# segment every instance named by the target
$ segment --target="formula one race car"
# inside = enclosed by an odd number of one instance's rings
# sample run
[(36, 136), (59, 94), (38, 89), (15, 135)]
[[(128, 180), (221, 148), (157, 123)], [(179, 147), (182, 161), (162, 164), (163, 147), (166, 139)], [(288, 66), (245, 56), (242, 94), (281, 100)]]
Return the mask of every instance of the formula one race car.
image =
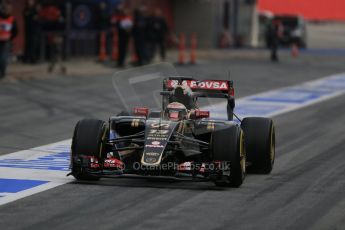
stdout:
[[(233, 121), (235, 103), (233, 82), (225, 80), (208, 80), (198, 81), (192, 78), (176, 77), (171, 77), (163, 81), (162, 102), (162, 111), (152, 111), (145, 107), (134, 108), (133, 114), (123, 113), (109, 118), (109, 123), (100, 120), (90, 119), (85, 119), (78, 122), (74, 131), (71, 149), (71, 171), (69, 175), (73, 175), (77, 180), (97, 180), (102, 177), (121, 178), (153, 178), (183, 181), (212, 181), (218, 186), (239, 187), (243, 182), (247, 171), (253, 173), (267, 174), (271, 172), (275, 157), (275, 131), (273, 121), (267, 118), (255, 117), (244, 118), (240, 123)], [(227, 100), (227, 120), (216, 120), (210, 119), (210, 112), (199, 107), (197, 101), (199, 97), (222, 98)]]

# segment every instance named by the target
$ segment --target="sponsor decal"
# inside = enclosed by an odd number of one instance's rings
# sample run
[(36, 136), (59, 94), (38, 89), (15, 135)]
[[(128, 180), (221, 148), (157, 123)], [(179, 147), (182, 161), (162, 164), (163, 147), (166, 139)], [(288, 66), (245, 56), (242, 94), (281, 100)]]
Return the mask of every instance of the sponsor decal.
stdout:
[(145, 157), (145, 162), (148, 163), (156, 163), (158, 159), (154, 157)]
[(205, 110), (195, 110), (195, 116), (199, 118), (208, 118), (210, 116), (210, 112)]
[(155, 145), (160, 145), (160, 142), (158, 141), (153, 141), (152, 144)]
[(183, 163), (178, 165), (177, 170), (182, 171), (188, 171), (192, 169), (192, 163), (190, 162), (185, 162)]
[(145, 147), (156, 148), (163, 148), (164, 146), (160, 143), (162, 142), (156, 141), (152, 141), (151, 144), (146, 144)]
[(140, 119), (133, 119), (131, 123), (131, 127), (139, 127)]
[(149, 134), (162, 135), (168, 134), (169, 132), (169, 130), (149, 130)]
[(149, 135), (151, 136), (147, 137), (147, 140), (167, 140), (168, 139), (168, 135)]
[(171, 136), (171, 129), (175, 127), (175, 124), (170, 122), (163, 122), (165, 123), (159, 122), (154, 122), (150, 124), (147, 125), (149, 125), (151, 129), (147, 130), (145, 148), (164, 148), (166, 144), (167, 140), (169, 140), (170, 134)]
[[(229, 88), (227, 81), (217, 80), (209, 80), (201, 81), (189, 80), (185, 80), (182, 82), (182, 86), (187, 86), (192, 89), (198, 89), (217, 90), (228, 90)], [(178, 81), (176, 80), (168, 80), (167, 85), (168, 88), (174, 88), (178, 85)]]
[(149, 112), (149, 109), (145, 107), (137, 107), (139, 108), (134, 108), (134, 111), (135, 115), (143, 116), (147, 116)]
[(170, 125), (170, 123), (162, 123), (156, 122), (158, 123), (153, 123), (151, 124), (151, 128), (159, 129), (160, 128), (165, 129), (169, 129)]
[(156, 152), (148, 152), (144, 154), (147, 156), (155, 157), (160, 156), (160, 153)]
[(104, 163), (104, 167), (118, 168), (123, 169), (124, 165), (123, 162), (115, 158), (108, 158), (110, 159), (105, 159)]
[(158, 141), (162, 140), (166, 140), (168, 139), (168, 135), (166, 134), (163, 135), (159, 134), (152, 134), (154, 135), (150, 134), (152, 135), (148, 135), (147, 140), (158, 140)]
[(158, 137), (153, 136), (145, 138), (148, 140), (152, 140), (165, 141), (167, 140), (167, 137)]

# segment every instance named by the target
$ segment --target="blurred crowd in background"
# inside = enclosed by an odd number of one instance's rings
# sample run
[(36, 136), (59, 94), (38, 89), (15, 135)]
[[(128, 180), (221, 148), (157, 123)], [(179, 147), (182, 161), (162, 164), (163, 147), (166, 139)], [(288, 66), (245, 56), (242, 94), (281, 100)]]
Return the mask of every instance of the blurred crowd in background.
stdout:
[[(117, 60), (119, 68), (124, 66), (129, 47), (134, 46), (136, 57), (136, 63), (132, 63), (139, 65), (150, 63), (155, 54), (157, 49), (159, 49), (161, 58), (165, 60), (165, 41), (168, 30), (167, 24), (159, 8), (149, 8), (143, 5), (136, 9), (132, 10), (121, 4), (113, 8), (109, 14), (109, 6), (104, 2), (100, 2), (98, 6), (98, 17), (95, 23), (100, 31), (99, 36), (105, 35), (105, 40), (106, 54), (109, 55), (113, 49), (117, 49)], [(34, 63), (39, 59), (40, 50), (40, 42), (42, 29), (47, 28), (52, 31), (59, 31), (64, 25), (65, 16), (58, 6), (51, 5), (48, 7), (41, 7), (39, 0), (28, 0), (24, 11), (25, 31), (25, 49), (23, 57), (23, 62)], [(57, 48), (61, 45), (62, 41), (61, 33), (52, 33), (47, 35), (47, 42), (50, 46), (47, 56), (51, 59), (60, 54)], [(83, 18), (87, 16), (87, 11), (80, 10), (77, 16), (81, 18), (80, 22), (83, 23)], [(100, 40), (96, 40), (97, 44), (93, 46), (98, 46)], [(114, 44), (114, 36), (116, 36), (116, 44)]]
[[(145, 6), (142, 6), (132, 12), (128, 9), (122, 6), (115, 9), (113, 14), (110, 19), (106, 17), (102, 17), (102, 25), (104, 26), (103, 30), (108, 31), (109, 26), (116, 29), (118, 38), (118, 67), (124, 67), (126, 55), (131, 37), (133, 38), (133, 43), (135, 48), (136, 62), (137, 65), (149, 64), (153, 59), (158, 49), (160, 56), (164, 61), (166, 53), (165, 48), (166, 36), (168, 31), (168, 27), (160, 9), (159, 8), (153, 9), (149, 9)], [(107, 48), (111, 42), (107, 38)], [(105, 7), (105, 3), (101, 3), (101, 8)], [(110, 34), (114, 35), (115, 33)]]
[[(136, 8), (128, 8), (125, 4), (109, 5), (105, 2), (100, 1), (92, 13), (97, 15), (93, 22), (96, 39), (91, 39), (94, 44), (85, 44), (84, 51), (88, 47), (92, 47), (98, 49), (97, 53), (103, 52), (100, 50), (103, 49), (106, 56), (101, 59), (111, 59), (117, 62), (117, 67), (125, 67), (129, 50), (134, 57), (132, 60), (132, 65), (141, 65), (150, 63), (158, 52), (161, 60), (164, 60), (166, 55), (166, 42), (168, 30), (168, 25), (159, 7), (149, 7), (143, 4)], [(24, 34), (24, 49), (20, 59), (25, 63), (34, 64), (41, 60), (47, 60), (51, 62), (47, 71), (52, 72), (56, 64), (61, 64), (61, 71), (66, 71), (61, 61), (66, 55), (66, 50), (73, 50), (72, 46), (66, 49), (66, 44), (64, 41), (67, 33), (70, 38), (74, 34), (68, 32), (70, 26), (66, 22), (71, 15), (67, 15), (66, 10), (66, 5), (57, 4), (45, 4), (38, 0), (26, 0), (26, 4), (23, 11), (24, 31), (20, 32)], [(1, 0), (0, 5), (0, 78), (5, 77), (6, 61), (10, 55), (11, 43), (18, 33), (18, 28), (16, 20), (12, 13), (13, 5), (12, 1)], [(90, 24), (90, 9), (80, 5), (80, 9), (76, 9), (77, 14), (72, 15), (74, 21), (81, 25), (76, 25), (82, 27), (84, 22)], [(84, 36), (81, 30), (79, 36)], [(71, 44), (76, 47), (81, 44)], [(3, 37), (3, 33), (9, 35)]]
[(17, 23), (15, 19), (12, 15), (12, 5), (5, 2), (3, 2), (0, 6), (0, 79), (5, 77), (7, 64), (7, 61), (10, 50), (11, 41), (16, 37), (18, 32)]

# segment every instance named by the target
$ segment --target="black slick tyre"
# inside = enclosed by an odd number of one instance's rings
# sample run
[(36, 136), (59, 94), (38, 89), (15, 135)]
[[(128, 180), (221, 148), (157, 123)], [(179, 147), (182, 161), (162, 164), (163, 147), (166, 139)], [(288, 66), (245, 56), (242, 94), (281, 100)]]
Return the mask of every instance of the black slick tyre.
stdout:
[(217, 186), (234, 187), (239, 187), (243, 182), (246, 174), (245, 170), (246, 158), (244, 142), (244, 136), (242, 131), (240, 127), (236, 125), (225, 127), (219, 127), (212, 133), (212, 137), (211, 146), (213, 154), (213, 161), (219, 161), (223, 163), (230, 163), (230, 168), (226, 174), (224, 171), (221, 180), (216, 180), (215, 183)]
[(78, 122), (75, 128), (72, 140), (71, 153), (71, 157), (72, 175), (78, 180), (99, 180), (99, 177), (92, 175), (88, 174), (85, 169), (88, 163), (88, 158), (92, 156), (96, 157), (99, 159), (101, 158), (104, 150), (103, 142), (107, 131), (106, 124), (104, 121), (93, 119), (85, 119)]
[(274, 165), (275, 155), (275, 128), (272, 119), (259, 117), (249, 117), (243, 119), (241, 125), (245, 138), (245, 146), (247, 155), (248, 167), (248, 173), (269, 174), (272, 170)]

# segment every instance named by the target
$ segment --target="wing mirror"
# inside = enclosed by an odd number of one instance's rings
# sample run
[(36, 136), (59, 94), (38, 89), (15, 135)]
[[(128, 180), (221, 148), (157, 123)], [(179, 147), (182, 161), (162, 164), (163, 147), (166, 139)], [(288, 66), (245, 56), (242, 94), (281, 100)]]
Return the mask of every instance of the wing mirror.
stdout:
[(137, 116), (143, 116), (147, 117), (149, 113), (149, 108), (145, 107), (137, 107), (135, 108), (134, 109), (134, 114)]
[(205, 110), (195, 110), (195, 116), (197, 119), (204, 118), (209, 118), (210, 114), (210, 112)]

